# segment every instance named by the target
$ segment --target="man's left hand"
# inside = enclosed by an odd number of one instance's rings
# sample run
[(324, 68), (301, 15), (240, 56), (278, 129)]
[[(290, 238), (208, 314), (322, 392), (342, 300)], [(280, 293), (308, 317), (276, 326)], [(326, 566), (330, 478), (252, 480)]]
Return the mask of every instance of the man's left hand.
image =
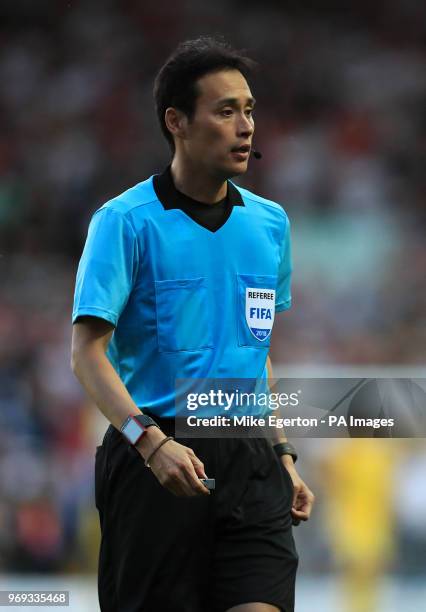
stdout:
[(290, 456), (284, 455), (281, 458), (283, 466), (289, 473), (293, 483), (294, 489), (293, 502), (291, 512), (293, 521), (293, 525), (297, 526), (302, 521), (307, 521), (310, 516), (315, 499), (315, 496), (306, 484), (300, 477)]

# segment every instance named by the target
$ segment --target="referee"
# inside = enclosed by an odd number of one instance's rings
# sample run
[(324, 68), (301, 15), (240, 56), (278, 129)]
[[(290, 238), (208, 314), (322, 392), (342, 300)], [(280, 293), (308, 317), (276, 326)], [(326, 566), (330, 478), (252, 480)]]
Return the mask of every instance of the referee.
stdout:
[[(270, 336), (275, 312), (289, 309), (291, 270), (289, 220), (280, 205), (236, 186), (228, 179), (246, 172), (252, 145), (254, 100), (247, 79), (255, 63), (221, 41), (205, 37), (181, 43), (161, 68), (155, 80), (154, 97), (161, 128), (172, 150), (171, 165), (104, 204), (93, 216), (77, 274), (73, 312), (72, 369), (86, 391), (111, 424), (96, 454), (95, 491), (102, 533), (98, 583), (101, 612), (242, 612), (293, 611), (297, 557), (291, 526), (309, 518), (314, 496), (295, 471), (296, 452), (284, 439), (174, 439), (174, 387), (176, 378), (261, 378), (267, 376)], [(208, 476), (216, 479), (216, 489), (212, 494), (200, 480)]]

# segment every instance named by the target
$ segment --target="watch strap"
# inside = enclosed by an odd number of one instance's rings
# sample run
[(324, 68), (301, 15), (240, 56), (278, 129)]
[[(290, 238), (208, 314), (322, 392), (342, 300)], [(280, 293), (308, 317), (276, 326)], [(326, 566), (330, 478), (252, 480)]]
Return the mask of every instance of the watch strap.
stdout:
[(151, 426), (159, 427), (158, 423), (152, 418), (149, 416), (145, 414), (140, 414), (133, 417), (136, 421), (137, 421), (145, 428), (147, 428)]
[(278, 457), (280, 457), (284, 455), (288, 455), (292, 456), (294, 463), (297, 461), (298, 456), (295, 448), (291, 443), (287, 442), (283, 442), (273, 445), (274, 450)]

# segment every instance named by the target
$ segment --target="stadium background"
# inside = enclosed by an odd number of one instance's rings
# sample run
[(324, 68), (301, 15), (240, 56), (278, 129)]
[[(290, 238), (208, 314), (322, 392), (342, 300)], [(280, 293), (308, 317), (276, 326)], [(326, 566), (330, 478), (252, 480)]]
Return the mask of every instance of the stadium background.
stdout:
[[(99, 528), (93, 502), (93, 453), (105, 424), (85, 398), (69, 369), (70, 315), (75, 271), (91, 214), (107, 199), (164, 167), (169, 153), (157, 125), (152, 102), (152, 80), (160, 64), (179, 41), (202, 34), (223, 34), (234, 46), (246, 48), (262, 67), (252, 86), (258, 102), (256, 117), (256, 147), (263, 152), (262, 162), (253, 161), (241, 184), (283, 204), (292, 220), (295, 261), (293, 310), (276, 320), (272, 354), (276, 375), (378, 373), (386, 375), (424, 376), (426, 333), (425, 149), (426, 37), (426, 5), (416, 0), (325, 2), (321, 3), (238, 0), (118, 1), (2, 0), (0, 14), (0, 588), (71, 588), (72, 610), (96, 610), (95, 577)], [(297, 610), (357, 611), (421, 610), (426, 562), (426, 447), (423, 440), (355, 440), (349, 441), (299, 440), (301, 472), (318, 496), (312, 520), (295, 531), (301, 557)]]

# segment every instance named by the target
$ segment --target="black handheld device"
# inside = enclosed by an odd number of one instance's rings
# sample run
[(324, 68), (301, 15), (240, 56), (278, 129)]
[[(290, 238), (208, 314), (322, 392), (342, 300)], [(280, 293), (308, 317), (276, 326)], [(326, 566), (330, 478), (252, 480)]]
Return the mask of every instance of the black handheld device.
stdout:
[(215, 488), (215, 479), (213, 478), (209, 478), (205, 479), (200, 479), (201, 482), (205, 485), (207, 489), (212, 490), (216, 489)]

